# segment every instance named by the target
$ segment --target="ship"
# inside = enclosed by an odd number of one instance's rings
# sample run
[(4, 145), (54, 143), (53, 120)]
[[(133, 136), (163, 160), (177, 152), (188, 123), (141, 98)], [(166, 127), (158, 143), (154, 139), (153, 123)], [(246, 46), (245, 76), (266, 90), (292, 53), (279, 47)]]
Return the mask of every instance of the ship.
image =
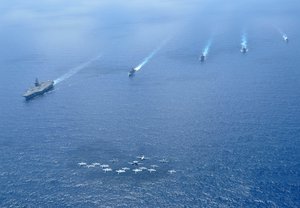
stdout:
[(133, 68), (129, 71), (128, 75), (129, 77), (133, 77), (135, 73), (137, 70), (134, 68)]
[(241, 49), (242, 54), (243, 53), (246, 53), (248, 50), (244, 45)]
[(23, 95), (23, 98), (24, 96), (26, 100), (29, 100), (39, 95), (41, 95), (53, 89), (54, 87), (54, 82), (53, 80), (49, 80), (44, 82), (39, 82), (37, 78), (35, 81), (35, 86), (28, 89)]
[(203, 53), (200, 57), (200, 61), (203, 62), (204, 62), (206, 57), (205, 56)]

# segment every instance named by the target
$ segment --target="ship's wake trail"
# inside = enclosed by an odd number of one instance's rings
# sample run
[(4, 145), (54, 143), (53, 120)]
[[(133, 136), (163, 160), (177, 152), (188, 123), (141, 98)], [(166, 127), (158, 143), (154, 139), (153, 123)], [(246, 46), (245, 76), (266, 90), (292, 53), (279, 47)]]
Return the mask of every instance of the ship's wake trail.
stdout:
[(207, 43), (204, 49), (203, 50), (202, 55), (207, 56), (208, 53), (212, 43), (212, 42), (211, 38)]
[(54, 80), (54, 85), (55, 85), (71, 77), (89, 65), (93, 62), (97, 60), (102, 57), (102, 53), (101, 55), (99, 55), (93, 58), (88, 61), (81, 64), (75, 67), (70, 69), (67, 73), (58, 78)]
[(160, 50), (161, 50), (161, 48), (171, 39), (169, 38), (167, 39), (161, 43), (158, 47), (151, 52), (139, 65), (134, 68), (135, 71), (139, 71), (143, 66), (149, 62), (151, 58), (153, 58), (154, 55)]
[(284, 36), (285, 34), (280, 28), (276, 27), (277, 30), (281, 36)]
[(284, 41), (288, 42), (288, 38), (287, 34), (282, 31), (279, 27), (274, 26), (277, 30), (283, 39)]
[(247, 48), (247, 37), (246, 33), (243, 33), (241, 40), (241, 44), (242, 48)]

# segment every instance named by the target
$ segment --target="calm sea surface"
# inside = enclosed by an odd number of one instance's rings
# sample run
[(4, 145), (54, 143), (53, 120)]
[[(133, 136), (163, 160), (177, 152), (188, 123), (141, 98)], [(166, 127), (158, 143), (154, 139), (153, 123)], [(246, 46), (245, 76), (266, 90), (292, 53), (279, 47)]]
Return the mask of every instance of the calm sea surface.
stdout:
[[(300, 4), (297, 0), (285, 1), (270, 0), (260, 1), (219, 0), (209, 1), (186, 0), (182, 1), (149, 1), (127, 0), (121, 1), (13, 0), (0, 2), (0, 207), (300, 207), (300, 30), (299, 26)], [(21, 96), (32, 84), (37, 76), (41, 80), (57, 80), (54, 90), (28, 102)], [(153, 164), (156, 172), (143, 171), (135, 174), (132, 169), (139, 168), (127, 163), (144, 154), (148, 158), (139, 165), (149, 169)], [(128, 70), (145, 63), (132, 79), (128, 78)], [(210, 41), (205, 63), (199, 62), (199, 57)], [(240, 52), (243, 36), (249, 50), (245, 55)], [(101, 167), (92, 163), (108, 164), (112, 170), (105, 173)], [(118, 175), (115, 171), (125, 166), (131, 169)], [(282, 37), (285, 33), (291, 39), (287, 44)], [(88, 166), (78, 166), (79, 162), (85, 162)], [(163, 158), (169, 162), (162, 163)], [(177, 171), (171, 175), (170, 170)]]

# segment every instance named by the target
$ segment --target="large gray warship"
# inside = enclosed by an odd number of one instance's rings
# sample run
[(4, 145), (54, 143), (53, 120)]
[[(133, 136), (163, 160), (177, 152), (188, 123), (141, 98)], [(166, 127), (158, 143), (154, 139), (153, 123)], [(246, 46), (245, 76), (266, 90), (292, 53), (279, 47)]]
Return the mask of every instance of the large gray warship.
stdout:
[(39, 83), (38, 79), (36, 79), (35, 84), (35, 86), (30, 88), (24, 93), (23, 97), (27, 100), (31, 99), (39, 95), (41, 95), (53, 89), (54, 85), (54, 81), (51, 80)]

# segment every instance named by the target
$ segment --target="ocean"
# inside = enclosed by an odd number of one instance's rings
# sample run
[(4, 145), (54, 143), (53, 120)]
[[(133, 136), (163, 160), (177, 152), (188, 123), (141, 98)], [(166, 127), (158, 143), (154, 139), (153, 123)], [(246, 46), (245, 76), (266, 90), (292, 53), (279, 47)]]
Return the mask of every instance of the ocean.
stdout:
[[(0, 4), (0, 207), (300, 207), (300, 58), (300, 38), (299, 18), (300, 4), (295, 0), (285, 1), (273, 0), (257, 1), (185, 0), (146, 1), (131, 0), (75, 1), (61, 0), (29, 1), (11, 0)], [(35, 79), (55, 81), (54, 90), (26, 102), (22, 95), (34, 83)], [(137, 67), (134, 77), (128, 78), (128, 72)], [(125, 167), (130, 169), (119, 174), (115, 171)], [(240, 51), (243, 44), (248, 48), (245, 54)], [(100, 165), (107, 164), (111, 169), (106, 171)], [(205, 62), (198, 60), (205, 52)], [(284, 42), (283, 35), (289, 37), (289, 42)], [(148, 158), (142, 160), (136, 157), (143, 155)], [(142, 164), (131, 164), (135, 160)], [(135, 173), (134, 169), (143, 170)]]

